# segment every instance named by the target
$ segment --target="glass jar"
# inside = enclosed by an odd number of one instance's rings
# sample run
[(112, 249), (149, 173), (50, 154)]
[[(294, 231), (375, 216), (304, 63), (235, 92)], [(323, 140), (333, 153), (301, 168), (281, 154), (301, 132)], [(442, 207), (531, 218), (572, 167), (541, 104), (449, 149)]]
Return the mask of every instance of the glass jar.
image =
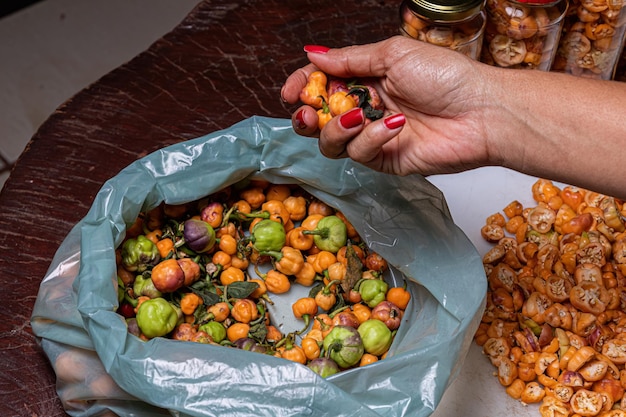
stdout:
[(626, 26), (626, 2), (622, 0), (571, 0), (570, 7), (567, 14), (556, 58), (552, 68), (553, 71), (569, 73), (575, 75), (609, 80), (615, 76), (615, 71), (623, 49)]
[(460, 52), (475, 60), (479, 60), (482, 43), (482, 39), (486, 20), (483, 8), (485, 0), (404, 0), (401, 5), (400, 12), (401, 22), (400, 33), (408, 37), (436, 45), (446, 47)]
[(481, 61), (491, 65), (510, 68), (533, 69), (549, 71), (555, 57), (567, 7), (567, 0), (553, 1), (549, 3), (534, 3), (510, 0), (487, 0), (485, 8), (487, 13), (487, 21), (481, 57)]

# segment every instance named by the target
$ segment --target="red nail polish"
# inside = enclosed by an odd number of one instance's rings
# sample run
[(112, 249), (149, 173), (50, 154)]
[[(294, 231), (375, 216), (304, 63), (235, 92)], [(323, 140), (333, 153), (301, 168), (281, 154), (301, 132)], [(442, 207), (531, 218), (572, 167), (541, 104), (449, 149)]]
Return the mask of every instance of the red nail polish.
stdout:
[(406, 121), (406, 119), (404, 115), (400, 113), (401, 114), (395, 114), (384, 119), (384, 123), (387, 128), (391, 130), (398, 128), (404, 125)]
[(307, 127), (305, 122), (304, 121), (304, 110), (302, 109), (297, 112), (295, 117), (296, 121), (296, 127), (301, 130), (303, 130)]
[(339, 122), (345, 129), (349, 129), (361, 125), (364, 121), (364, 114), (362, 108), (358, 107), (352, 109), (346, 113), (340, 116)]
[(328, 52), (330, 48), (324, 46), (318, 45), (305, 45), (303, 49), (304, 49), (305, 52), (310, 53), (317, 53), (324, 54)]

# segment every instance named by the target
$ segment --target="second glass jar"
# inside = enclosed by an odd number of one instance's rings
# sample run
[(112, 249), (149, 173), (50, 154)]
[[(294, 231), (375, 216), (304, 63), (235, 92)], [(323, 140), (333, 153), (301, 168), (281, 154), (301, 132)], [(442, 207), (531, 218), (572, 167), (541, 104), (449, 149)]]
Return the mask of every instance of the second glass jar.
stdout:
[(567, 0), (552, 1), (548, 3), (533, 3), (510, 0), (487, 0), (485, 7), (487, 14), (487, 20), (481, 57), (482, 62), (495, 66), (511, 68), (534, 69), (549, 71), (555, 57), (567, 7)]

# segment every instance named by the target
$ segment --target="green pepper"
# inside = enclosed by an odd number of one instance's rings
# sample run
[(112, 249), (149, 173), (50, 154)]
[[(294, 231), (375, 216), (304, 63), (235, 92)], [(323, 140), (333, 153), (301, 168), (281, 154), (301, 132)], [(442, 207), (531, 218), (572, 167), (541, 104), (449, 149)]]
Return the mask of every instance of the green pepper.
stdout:
[(337, 325), (324, 337), (323, 346), (329, 357), (336, 362), (339, 367), (344, 368), (349, 368), (359, 362), (364, 353), (364, 347), (361, 337), (356, 329), (349, 326)]
[(388, 284), (384, 280), (380, 279), (368, 279), (361, 282), (358, 288), (360, 294), (362, 299), (370, 308), (374, 308), (381, 302), (385, 300), (387, 289), (388, 291)]
[(162, 298), (156, 298), (147, 300), (140, 304), (136, 317), (138, 326), (143, 334), (149, 338), (164, 336), (171, 332), (176, 327), (179, 318), (177, 310), (169, 302)]
[(155, 244), (143, 235), (136, 236), (138, 237), (126, 240), (123, 245), (121, 254), (124, 267), (129, 271), (143, 272), (150, 266), (156, 265), (160, 259), (159, 251)]
[(137, 275), (134, 282), (133, 287), (133, 292), (135, 297), (144, 296), (151, 298), (157, 298), (162, 296), (162, 293), (156, 289), (152, 280), (150, 277), (145, 277), (142, 275)]
[(347, 228), (344, 222), (338, 217), (334, 215), (329, 215), (321, 219), (314, 230), (307, 230), (302, 233), (306, 234), (313, 235), (315, 245), (321, 250), (336, 253), (344, 246), (347, 244)]
[(368, 319), (359, 325), (357, 330), (361, 337), (363, 342), (364, 348), (366, 352), (377, 356), (384, 354), (389, 348), (393, 339), (391, 330), (382, 321), (375, 319)]
[(199, 330), (207, 333), (212, 338), (213, 342), (217, 343), (221, 343), (225, 339), (226, 335), (226, 330), (223, 324), (219, 322), (215, 321), (211, 321), (204, 324), (199, 327)]
[(252, 234), (252, 239), (254, 247), (258, 252), (279, 251), (285, 246), (286, 237), (286, 233), (282, 224), (273, 220), (266, 219), (262, 220), (253, 227)]
[(205, 221), (197, 219), (188, 219), (184, 224), (183, 235), (186, 245), (192, 250), (198, 253), (206, 252), (212, 249), (216, 242), (216, 236), (215, 231), (211, 225)]

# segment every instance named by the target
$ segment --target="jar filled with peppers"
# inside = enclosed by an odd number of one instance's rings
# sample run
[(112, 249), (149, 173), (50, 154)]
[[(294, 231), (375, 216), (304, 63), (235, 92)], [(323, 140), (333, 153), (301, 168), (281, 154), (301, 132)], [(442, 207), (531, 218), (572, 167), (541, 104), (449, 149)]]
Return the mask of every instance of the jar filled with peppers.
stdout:
[(484, 0), (405, 0), (401, 5), (400, 14), (401, 22), (400, 33), (409, 37), (432, 44), (449, 48), (460, 52), (476, 60), (480, 58), (483, 34), (485, 26)]
[(626, 8), (623, 0), (572, 0), (566, 16), (561, 39), (552, 70), (580, 76), (611, 80), (616, 75), (616, 68), (623, 50), (626, 33)]
[(485, 8), (487, 13), (487, 20), (481, 58), (481, 62), (500, 67), (527, 69), (550, 70), (555, 57), (563, 25), (564, 18), (568, 5), (567, 0), (518, 0), (487, 0)]

